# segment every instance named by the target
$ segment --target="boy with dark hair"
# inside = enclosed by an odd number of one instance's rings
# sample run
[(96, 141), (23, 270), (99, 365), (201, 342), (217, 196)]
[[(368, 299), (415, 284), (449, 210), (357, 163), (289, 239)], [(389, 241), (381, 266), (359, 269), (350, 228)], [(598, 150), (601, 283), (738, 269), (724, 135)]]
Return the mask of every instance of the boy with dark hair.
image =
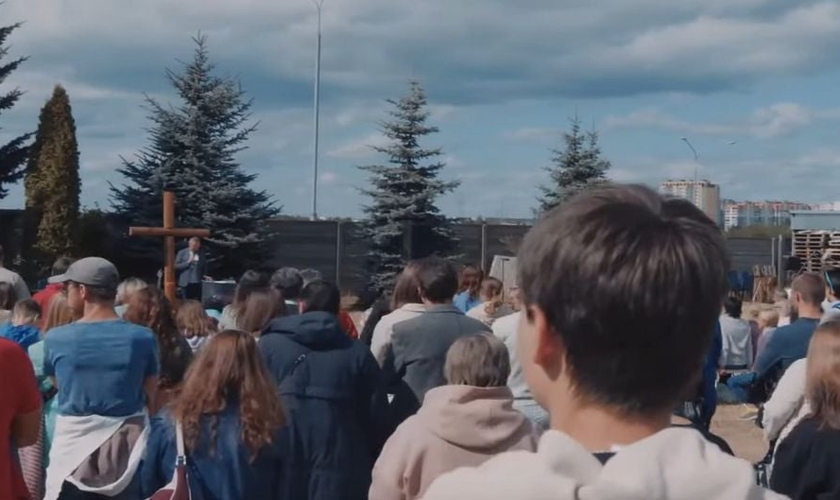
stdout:
[(270, 280), (271, 287), (280, 292), (281, 295), (285, 302), (286, 314), (291, 315), (298, 314), (298, 300), (304, 284), (303, 279), (298, 269), (287, 267), (276, 270)]
[(612, 499), (681, 500), (782, 498), (757, 486), (751, 464), (728, 456), (693, 429), (669, 429), (672, 409), (698, 380), (727, 288), (728, 257), (725, 241), (719, 230), (701, 211), (685, 200), (663, 198), (646, 187), (613, 185), (585, 191), (546, 216), (527, 235), (520, 248), (518, 264), (523, 306), (518, 342), (525, 377), (536, 400), (550, 412), (551, 429), (543, 435), (536, 454), (518, 452), (501, 455), (477, 469), (464, 469), (441, 477), (429, 490), (423, 500), (570, 499)]
[(371, 481), (371, 470), (383, 442), (381, 419), (387, 404), (384, 392), (379, 390), (381, 376), (380, 369), (371, 352), (363, 343), (348, 339), (339, 322), (340, 292), (334, 284), (323, 281), (314, 281), (307, 284), (300, 293), (299, 314), (277, 318), (263, 331), (259, 344), (259, 349), (269, 371), (276, 382), (285, 408), (288, 422), (287, 433), (290, 442), (284, 462), (286, 469), (283, 498), (317, 500), (366, 500)]
[(468, 317), (453, 305), (453, 298), (457, 292), (458, 278), (455, 268), (449, 261), (436, 257), (430, 257), (416, 261), (416, 276), (419, 286), (420, 297), (426, 310), (418, 316), (394, 325), (391, 345), (387, 348), (383, 368), (395, 395), (392, 405), (396, 425), (419, 409), (427, 391), (446, 384), (443, 371), (447, 352), (454, 342), (464, 336), (491, 332), (490, 328), (480, 321)]
[(300, 313), (315, 312), (325, 312), (338, 316), (340, 311), (340, 303), (341, 299), (339, 290), (334, 284), (319, 280), (308, 283), (302, 290), (300, 296)]

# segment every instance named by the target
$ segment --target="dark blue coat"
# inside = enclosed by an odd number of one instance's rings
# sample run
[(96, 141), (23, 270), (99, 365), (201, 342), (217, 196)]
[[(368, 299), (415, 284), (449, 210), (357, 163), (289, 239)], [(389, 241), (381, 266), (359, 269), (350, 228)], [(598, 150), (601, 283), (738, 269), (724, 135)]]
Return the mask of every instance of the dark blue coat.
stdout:
[(387, 401), (381, 384), (379, 367), (368, 348), (362, 343), (348, 338), (334, 315), (320, 311), (276, 319), (272, 322), (260, 338), (259, 347), (269, 370), (277, 382), (288, 420), (288, 448), (285, 452), (285, 471), (284, 498), (288, 500), (366, 500), (371, 480), (371, 470), (382, 444), (386, 427), (382, 422)]
[[(202, 417), (203, 431), (196, 450), (188, 454), (188, 474), (193, 500), (276, 500), (282, 498), (282, 456), (285, 446), (285, 430), (281, 429), (273, 444), (262, 449), (254, 461), (250, 463), (250, 453), (242, 441), (238, 405), (233, 402), (224, 409), (214, 426), (209, 416)], [(169, 483), (173, 475), (177, 453), (174, 422), (167, 409), (151, 419), (149, 439), (139, 474), (142, 493), (141, 498), (148, 498), (156, 491)], [(215, 438), (211, 452), (207, 438), (211, 435), (211, 424), (215, 427)]]

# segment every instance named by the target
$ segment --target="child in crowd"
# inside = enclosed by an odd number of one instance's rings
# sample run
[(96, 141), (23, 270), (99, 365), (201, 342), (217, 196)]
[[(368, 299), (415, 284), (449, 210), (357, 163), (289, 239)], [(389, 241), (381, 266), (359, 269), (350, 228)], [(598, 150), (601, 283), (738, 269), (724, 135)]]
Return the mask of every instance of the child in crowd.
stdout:
[(483, 280), (480, 287), (479, 295), (482, 302), (479, 306), (475, 307), (468, 312), (467, 315), (484, 323), (490, 327), (499, 318), (510, 315), (514, 312), (511, 306), (505, 302), (503, 284), (500, 280), (492, 277), (488, 277)]
[(763, 350), (772, 334), (779, 325), (780, 316), (777, 308), (761, 310), (758, 315), (757, 322), (760, 333), (756, 347), (756, 355), (754, 359), (757, 359), (760, 354)]
[(698, 381), (728, 286), (729, 259), (726, 242), (717, 225), (687, 200), (663, 197), (643, 186), (606, 185), (587, 189), (542, 218), (527, 234), (520, 247), (517, 265), (523, 305), (518, 342), (525, 378), (535, 398), (550, 414), (551, 429), (542, 434), (537, 452), (506, 452), (473, 469), (464, 468), (442, 475), (428, 489), (423, 500), (580, 500), (635, 499), (658, 500), (751, 500), (784, 498), (757, 485), (753, 466), (724, 452), (693, 429), (670, 428), (671, 412)]
[(442, 474), (466, 466), (478, 466), (499, 453), (512, 450), (534, 451), (537, 437), (528, 419), (512, 407), (514, 395), (506, 385), (511, 368), (507, 349), (501, 340), (488, 333), (464, 337), (456, 341), (448, 351), (444, 371), (447, 385), (432, 389), (428, 392), (418, 413), (402, 423), (386, 444), (373, 470), (373, 479), (369, 500), (412, 500), (421, 497), (432, 481)]
[(195, 300), (185, 300), (179, 305), (176, 316), (176, 321), (178, 330), (187, 340), (193, 353), (197, 353), (205, 343), (210, 335), (216, 331), (212, 321), (207, 314), (202, 304)]
[(41, 313), (40, 306), (33, 299), (25, 299), (17, 302), (12, 309), (11, 322), (3, 325), (0, 329), (0, 336), (14, 341), (26, 350), (32, 345), (40, 341), (40, 331), (37, 326), (40, 319)]
[(483, 277), (483, 273), (477, 266), (467, 265), (461, 271), (458, 286), (458, 291), (453, 300), (453, 305), (465, 314), (472, 309), (481, 305), (481, 301), (479, 293)]

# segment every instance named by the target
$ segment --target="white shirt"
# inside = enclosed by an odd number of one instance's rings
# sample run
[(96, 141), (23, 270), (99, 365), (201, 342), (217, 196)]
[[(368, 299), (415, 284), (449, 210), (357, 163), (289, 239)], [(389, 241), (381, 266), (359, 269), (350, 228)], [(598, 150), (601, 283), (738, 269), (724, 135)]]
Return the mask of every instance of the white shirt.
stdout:
[(807, 359), (800, 359), (789, 366), (778, 383), (770, 399), (765, 403), (762, 422), (766, 438), (770, 441), (778, 438), (777, 445), (788, 435), (804, 416), (810, 412), (810, 407), (805, 398), (805, 392), (807, 372)]
[(521, 364), (518, 358), (517, 349), (518, 326), (521, 313), (515, 313), (496, 320), (492, 326), (493, 334), (503, 341), (508, 350), (510, 358), (510, 373), (507, 385), (511, 390), (515, 399), (529, 400), (533, 400), (532, 394), (525, 380)]
[(382, 317), (375, 327), (372, 335), (371, 344), (371, 351), (381, 367), (384, 363), (388, 346), (390, 346), (394, 326), (399, 323), (417, 317), (426, 311), (424, 304), (409, 303)]
[(726, 314), (720, 317), (723, 346), (720, 362), (720, 366), (727, 367), (748, 369), (752, 364), (753, 359), (751, 332), (751, 328), (749, 323), (741, 319), (732, 318)]
[(0, 282), (5, 282), (10, 284), (14, 288), (17, 301), (31, 298), (30, 292), (26, 284), (19, 274), (4, 267), (0, 267)]

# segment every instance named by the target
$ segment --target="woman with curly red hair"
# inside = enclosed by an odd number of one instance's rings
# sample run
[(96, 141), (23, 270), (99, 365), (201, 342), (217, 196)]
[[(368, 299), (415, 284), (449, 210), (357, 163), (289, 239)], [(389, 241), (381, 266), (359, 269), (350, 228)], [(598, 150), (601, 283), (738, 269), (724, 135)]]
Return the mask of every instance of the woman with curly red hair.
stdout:
[(251, 334), (227, 329), (213, 337), (205, 345), (189, 372), (178, 400), (152, 420), (145, 458), (140, 473), (143, 498), (148, 497), (169, 482), (173, 475), (176, 459), (176, 422), (182, 426), (186, 453), (190, 489), (194, 498), (234, 500), (264, 500), (282, 498), (281, 481), (282, 434), (285, 423), (284, 412), (276, 389), (258, 353), (256, 341)]
[(129, 297), (124, 315), (124, 320), (146, 327), (153, 331), (157, 340), (160, 364), (159, 384), (156, 400), (150, 406), (152, 414), (164, 406), (177, 392), (183, 380), (188, 367), (193, 358), (193, 353), (188, 341), (179, 333), (175, 320), (172, 307), (169, 301), (158, 288), (149, 286), (136, 291)]

